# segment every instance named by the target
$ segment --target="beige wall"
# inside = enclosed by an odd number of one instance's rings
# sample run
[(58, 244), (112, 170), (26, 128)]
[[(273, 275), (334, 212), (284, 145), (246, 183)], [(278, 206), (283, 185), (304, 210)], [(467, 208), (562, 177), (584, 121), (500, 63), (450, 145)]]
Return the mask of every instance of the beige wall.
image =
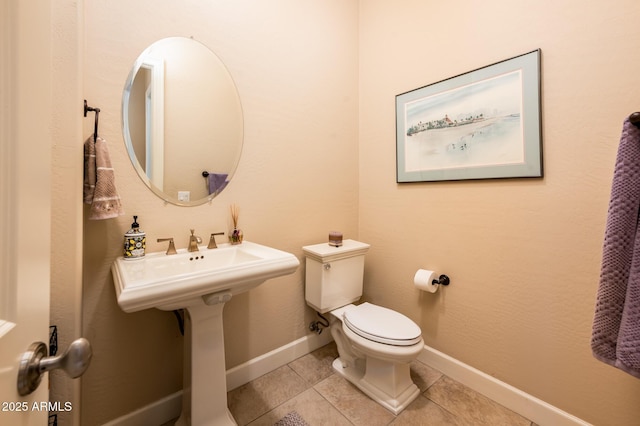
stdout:
[[(632, 0), (586, 5), (582, 2), (461, 2), (379, 1), (268, 2), (196, 2), (100, 0), (84, 3), (84, 37), (58, 37), (57, 55), (77, 55), (81, 70), (64, 61), (56, 76), (62, 88), (84, 85), (83, 96), (100, 109), (100, 134), (109, 141), (117, 182), (128, 216), (102, 222), (84, 221), (84, 261), (83, 334), (91, 340), (96, 355), (82, 383), (82, 425), (102, 424), (180, 389), (182, 341), (173, 314), (154, 310), (125, 315), (116, 304), (109, 266), (120, 253), (123, 235), (135, 213), (148, 236), (150, 252), (163, 249), (154, 239), (171, 235), (184, 248), (191, 226), (204, 238), (211, 232), (229, 229), (229, 204), (241, 205), (240, 223), (248, 239), (293, 252), (302, 259), (301, 246), (323, 240), (328, 230), (336, 229), (372, 244), (366, 267), (366, 299), (403, 311), (421, 324), (427, 344), (595, 425), (632, 425), (640, 418), (640, 382), (591, 358), (589, 340), (612, 171), (622, 118), (640, 107), (638, 26), (640, 11)], [(245, 115), (245, 145), (240, 165), (230, 187), (210, 204), (189, 208), (166, 205), (142, 185), (127, 157), (121, 130), (121, 93), (131, 65), (142, 49), (157, 39), (173, 35), (192, 36), (212, 48), (226, 64), (238, 86)], [(396, 185), (394, 95), (541, 47), (542, 53), (545, 179)], [(232, 367), (303, 336), (313, 314), (304, 304), (302, 267), (293, 275), (274, 280), (229, 302), (225, 309), (227, 365)], [(54, 159), (54, 188), (53, 247), (62, 252), (70, 235), (75, 235), (73, 199), (65, 202), (69, 185), (79, 185), (78, 169), (73, 164), (69, 140), (76, 140), (76, 154), (80, 155), (82, 138), (92, 133), (93, 119), (80, 119), (85, 128), (82, 137), (60, 128)], [(453, 285), (434, 295), (421, 294), (411, 286), (412, 275), (421, 266), (450, 274)], [(78, 273), (72, 260), (58, 255), (51, 287), (71, 306), (74, 296), (63, 292)], [(65, 91), (61, 107), (74, 112), (75, 98)], [(59, 20), (73, 25), (78, 15)], [(84, 42), (84, 51), (73, 50)]]
[[(623, 118), (640, 108), (640, 36), (638, 29), (640, 10), (636, 1), (624, 0), (598, 4), (575, 1), (512, 2), (507, 0), (438, 2), (369, 0), (360, 2), (360, 239), (373, 245), (366, 262), (366, 297), (411, 315), (421, 325), (426, 344), (587, 421), (597, 425), (635, 425), (640, 417), (640, 381), (592, 359), (589, 342), (612, 173)], [(544, 179), (408, 184), (395, 184), (395, 95), (538, 48), (542, 48)], [(421, 267), (448, 273), (453, 284), (436, 295), (419, 293), (411, 285), (413, 274)]]
[[(182, 341), (173, 313), (153, 310), (126, 315), (117, 306), (109, 267), (122, 250), (122, 234), (128, 230), (134, 213), (147, 235), (149, 252), (165, 249), (154, 241), (159, 237), (175, 237), (177, 247), (186, 247), (190, 227), (206, 240), (211, 232), (230, 230), (229, 204), (236, 203), (240, 208), (240, 224), (246, 239), (288, 251), (302, 258), (301, 246), (325, 240), (330, 229), (341, 229), (348, 237), (357, 237), (358, 170), (357, 127), (358, 96), (357, 3), (337, 0), (310, 3), (287, 0), (265, 3), (253, 1), (199, 2), (102, 0), (85, 2), (85, 48), (84, 77), (85, 95), (92, 105), (100, 107), (100, 135), (108, 141), (118, 186), (127, 216), (102, 222), (85, 221), (83, 330), (94, 346), (95, 358), (82, 383), (82, 426), (100, 424), (134, 410), (182, 388)], [(237, 85), (245, 116), (245, 140), (242, 158), (233, 180), (224, 192), (209, 204), (189, 208), (167, 205), (144, 187), (127, 157), (121, 130), (121, 95), (130, 67), (142, 50), (157, 39), (175, 35), (192, 37), (213, 49), (229, 69)], [(232, 367), (304, 336), (314, 313), (304, 304), (302, 267), (294, 275), (272, 280), (255, 290), (232, 299), (224, 308), (227, 366)], [(85, 137), (92, 132), (93, 119), (85, 120)]]

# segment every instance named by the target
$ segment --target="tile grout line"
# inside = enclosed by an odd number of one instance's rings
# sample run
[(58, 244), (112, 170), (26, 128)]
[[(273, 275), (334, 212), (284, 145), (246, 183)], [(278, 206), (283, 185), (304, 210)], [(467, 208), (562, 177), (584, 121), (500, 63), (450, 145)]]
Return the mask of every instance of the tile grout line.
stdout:
[[(326, 377), (314, 384), (312, 388), (315, 392), (341, 415), (350, 425), (355, 426), (355, 425), (343, 412), (330, 401), (320, 392), (314, 387), (319, 384), (327, 380), (336, 374), (337, 373), (332, 373), (330, 376)], [(313, 426), (315, 425), (310, 425)]]
[[(354, 423), (349, 420), (349, 418), (344, 415), (344, 413), (316, 389), (316, 385), (328, 379), (337, 373), (333, 372), (332, 371), (330, 375), (319, 380), (315, 383), (310, 383), (295, 370), (291, 365), (295, 360), (286, 365), (292, 370), (306, 383), (310, 385), (306, 390), (311, 389), (317, 394), (332, 407), (351, 425), (355, 426)], [(296, 396), (289, 399), (295, 398)]]

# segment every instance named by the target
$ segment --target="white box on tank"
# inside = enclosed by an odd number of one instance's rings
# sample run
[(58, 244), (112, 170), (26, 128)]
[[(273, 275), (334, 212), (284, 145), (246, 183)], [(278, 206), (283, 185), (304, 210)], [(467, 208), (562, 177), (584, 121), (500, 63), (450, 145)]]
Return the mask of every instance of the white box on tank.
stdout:
[(362, 295), (363, 290), (364, 256), (371, 245), (348, 239), (343, 241), (343, 245), (339, 247), (332, 246), (327, 243), (312, 245), (302, 247), (306, 258), (305, 287), (305, 298), (308, 304), (321, 314), (357, 301)]

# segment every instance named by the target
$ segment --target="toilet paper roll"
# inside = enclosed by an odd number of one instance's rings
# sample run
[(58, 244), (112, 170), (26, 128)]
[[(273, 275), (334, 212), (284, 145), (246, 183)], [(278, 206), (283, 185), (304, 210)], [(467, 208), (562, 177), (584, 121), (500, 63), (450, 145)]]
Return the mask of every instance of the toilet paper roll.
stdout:
[(433, 284), (434, 279), (437, 283), (438, 278), (435, 272), (429, 270), (419, 269), (416, 273), (414, 277), (414, 284), (418, 289), (432, 293), (434, 293), (438, 290), (439, 284)]

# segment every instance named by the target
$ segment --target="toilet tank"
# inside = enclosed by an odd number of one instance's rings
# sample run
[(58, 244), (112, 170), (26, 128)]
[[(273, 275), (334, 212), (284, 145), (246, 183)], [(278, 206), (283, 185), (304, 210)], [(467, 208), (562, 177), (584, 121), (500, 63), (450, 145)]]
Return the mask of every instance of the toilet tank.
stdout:
[(357, 301), (362, 296), (363, 288), (364, 256), (371, 245), (348, 239), (343, 241), (343, 245), (339, 247), (332, 246), (327, 243), (312, 245), (302, 247), (306, 258), (305, 287), (305, 295), (306, 303), (322, 314)]

